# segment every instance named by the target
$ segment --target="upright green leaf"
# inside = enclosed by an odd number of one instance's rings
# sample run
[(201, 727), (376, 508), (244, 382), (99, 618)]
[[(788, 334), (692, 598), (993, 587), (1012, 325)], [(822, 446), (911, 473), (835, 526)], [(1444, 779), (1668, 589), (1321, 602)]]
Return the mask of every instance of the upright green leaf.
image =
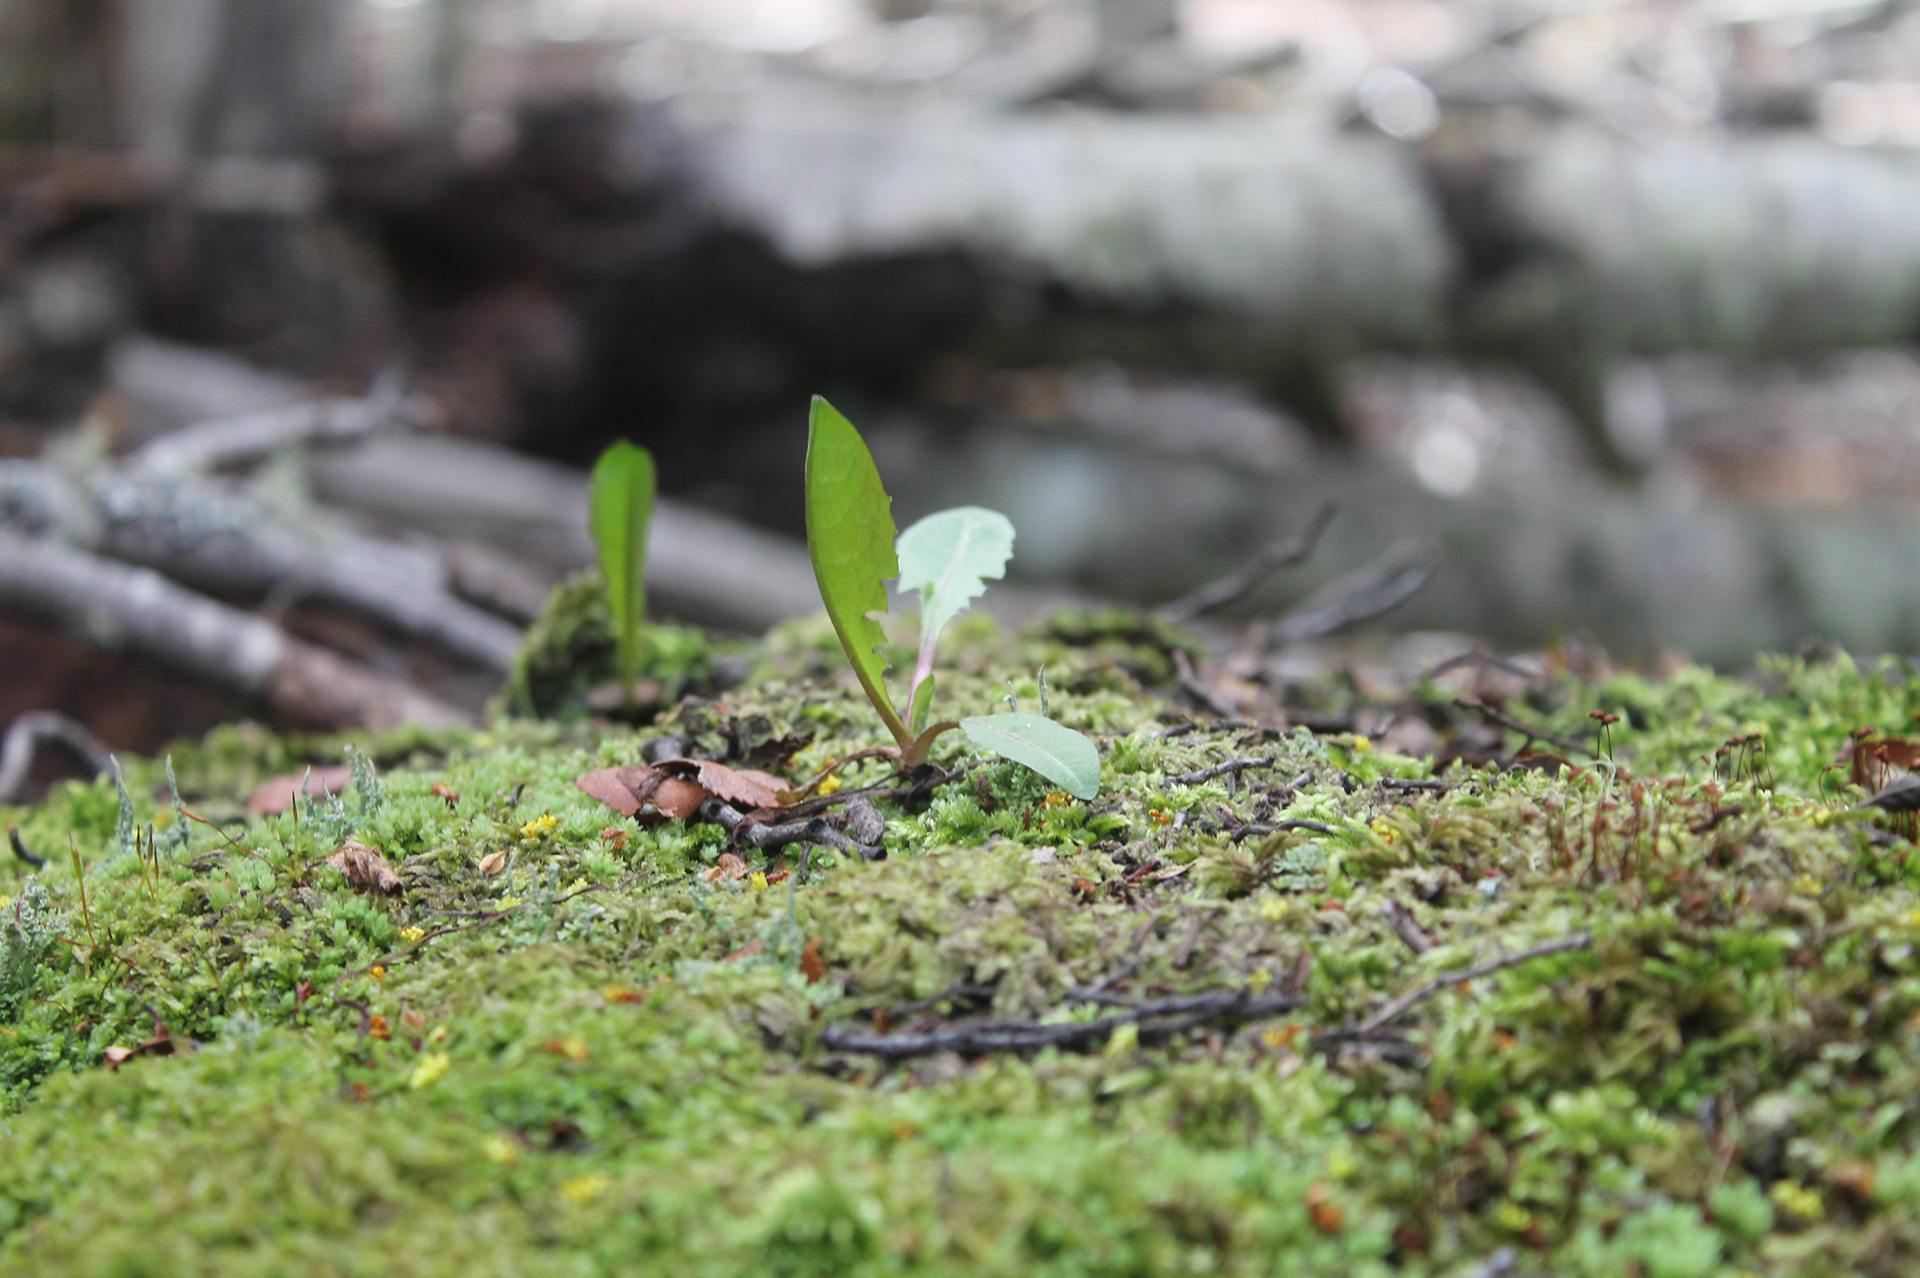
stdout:
[(808, 545), (822, 599), (846, 656), (869, 699), (903, 750), (913, 741), (884, 687), (885, 665), (875, 650), (885, 635), (869, 614), (886, 611), (888, 602), (884, 582), (898, 574), (890, 501), (867, 447), (851, 423), (820, 396), (812, 400), (805, 480)]
[(641, 632), (644, 623), (646, 543), (656, 488), (655, 464), (647, 451), (623, 440), (609, 447), (594, 465), (591, 483), (590, 528), (615, 625), (618, 665), (623, 687), (629, 697), (639, 669)]
[(1016, 712), (966, 718), (959, 724), (972, 743), (1033, 769), (1079, 799), (1092, 800), (1098, 794), (1102, 769), (1097, 749), (1089, 737), (1040, 715)]
[(919, 520), (898, 537), (899, 588), (919, 591), (921, 608), (921, 645), (910, 687), (909, 720), (924, 724), (932, 697), (932, 669), (940, 633), (946, 625), (984, 591), (987, 578), (1002, 578), (1012, 553), (1014, 527), (1006, 516), (996, 511), (970, 506), (942, 511)]

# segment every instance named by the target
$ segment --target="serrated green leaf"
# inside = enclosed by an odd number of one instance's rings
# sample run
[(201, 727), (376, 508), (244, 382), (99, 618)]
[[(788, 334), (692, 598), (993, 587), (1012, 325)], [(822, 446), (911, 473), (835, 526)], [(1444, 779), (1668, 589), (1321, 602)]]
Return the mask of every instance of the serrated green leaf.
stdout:
[(606, 449), (594, 466), (591, 480), (590, 525), (615, 627), (619, 670), (624, 687), (630, 690), (638, 672), (641, 639), (645, 609), (645, 570), (647, 539), (656, 488), (655, 462), (647, 451), (623, 440)]
[(986, 579), (1003, 577), (1013, 549), (1014, 529), (1009, 519), (998, 511), (969, 506), (940, 511), (916, 522), (898, 538), (899, 588), (920, 592), (923, 635), (937, 634), (986, 589)]
[(1102, 773), (1098, 750), (1089, 738), (1046, 717), (1028, 713), (1008, 713), (962, 719), (959, 725), (972, 743), (1033, 769), (1077, 798), (1090, 801), (1097, 796)]
[(887, 611), (885, 580), (898, 574), (890, 501), (867, 447), (851, 423), (820, 396), (812, 400), (805, 479), (807, 539), (820, 594), (843, 649), (866, 694), (903, 750), (913, 740), (884, 689), (885, 664), (875, 650), (885, 640), (882, 630), (869, 614)]
[(897, 543), (900, 589), (919, 592), (921, 613), (921, 645), (910, 685), (909, 720), (924, 721), (929, 712), (933, 690), (931, 675), (939, 636), (945, 626), (985, 590), (987, 578), (1002, 578), (1012, 551), (1015, 528), (1003, 513), (972, 506), (949, 509), (923, 518), (899, 536)]

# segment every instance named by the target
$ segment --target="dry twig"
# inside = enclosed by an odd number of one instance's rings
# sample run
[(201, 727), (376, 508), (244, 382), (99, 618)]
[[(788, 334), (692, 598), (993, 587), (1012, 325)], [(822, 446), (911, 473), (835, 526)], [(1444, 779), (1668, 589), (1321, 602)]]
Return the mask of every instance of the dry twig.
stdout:
[(1270, 543), (1238, 570), (1160, 608), (1160, 615), (1173, 622), (1182, 623), (1235, 602), (1250, 593), (1274, 571), (1302, 563), (1310, 557), (1338, 509), (1338, 501), (1329, 498), (1316, 510), (1300, 532)]

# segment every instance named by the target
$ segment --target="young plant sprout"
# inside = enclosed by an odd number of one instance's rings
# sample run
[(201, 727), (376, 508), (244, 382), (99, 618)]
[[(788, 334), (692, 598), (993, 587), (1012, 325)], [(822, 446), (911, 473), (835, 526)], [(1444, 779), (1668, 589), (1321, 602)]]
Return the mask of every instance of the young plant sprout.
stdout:
[[(984, 591), (987, 578), (1001, 578), (1012, 552), (1014, 529), (1003, 513), (964, 506), (927, 516), (897, 537), (888, 496), (867, 447), (850, 421), (817, 395), (812, 404), (806, 471), (806, 518), (809, 548), (823, 602), (854, 674), (897, 745), (893, 752), (903, 769), (920, 767), (940, 734), (958, 727), (976, 745), (1030, 767), (1078, 798), (1091, 799), (1099, 792), (1100, 760), (1090, 739), (1040, 714), (1013, 712), (928, 723), (937, 683), (933, 668), (940, 631)], [(885, 638), (873, 615), (887, 611), (886, 579), (919, 593), (923, 633), (903, 716), (895, 709), (885, 685), (885, 665), (876, 650)]]
[(657, 481), (653, 459), (648, 451), (623, 440), (608, 447), (593, 467), (591, 482), (590, 525), (616, 634), (617, 661), (623, 702), (629, 712), (633, 708), (634, 686), (638, 676), (645, 609), (645, 568), (647, 537)]

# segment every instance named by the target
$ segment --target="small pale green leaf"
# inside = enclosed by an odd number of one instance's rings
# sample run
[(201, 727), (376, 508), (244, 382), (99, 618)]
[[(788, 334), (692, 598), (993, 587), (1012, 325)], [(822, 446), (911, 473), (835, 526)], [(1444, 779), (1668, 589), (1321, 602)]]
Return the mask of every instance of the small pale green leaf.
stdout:
[(903, 749), (912, 739), (890, 701), (884, 686), (885, 665), (875, 650), (885, 640), (882, 630), (869, 614), (887, 611), (885, 580), (898, 574), (890, 501), (868, 449), (851, 423), (820, 396), (812, 400), (805, 482), (808, 544), (821, 597), (848, 660), (873, 706)]
[(976, 745), (1031, 768), (1076, 797), (1087, 800), (1097, 797), (1102, 769), (1097, 749), (1089, 738), (1050, 719), (1030, 713), (1008, 713), (962, 719), (960, 726), (968, 738)]
[(912, 711), (908, 729), (917, 737), (925, 728), (930, 715), (931, 706), (937, 683), (936, 675), (928, 674), (918, 687), (912, 703)]
[(641, 636), (645, 611), (645, 569), (647, 538), (656, 489), (655, 465), (649, 452), (623, 440), (609, 447), (594, 465), (591, 481), (590, 525), (615, 627), (619, 670), (624, 685), (630, 689), (638, 672)]
[(970, 506), (941, 511), (921, 519), (900, 535), (897, 545), (900, 589), (920, 591), (923, 635), (935, 636), (985, 590), (987, 578), (1002, 578), (1013, 548), (1014, 526), (1001, 512)]

